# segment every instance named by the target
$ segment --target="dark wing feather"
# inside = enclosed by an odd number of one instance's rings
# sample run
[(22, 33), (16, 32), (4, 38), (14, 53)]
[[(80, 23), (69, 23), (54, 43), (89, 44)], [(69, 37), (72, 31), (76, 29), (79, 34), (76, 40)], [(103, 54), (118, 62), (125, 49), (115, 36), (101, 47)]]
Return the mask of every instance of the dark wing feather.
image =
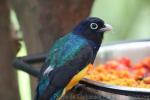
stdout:
[(88, 41), (85, 39), (77, 35), (69, 34), (65, 36), (56, 41), (55, 43), (50, 50), (50, 52), (44, 64), (43, 65), (42, 70), (41, 68), (41, 73), (43, 73), (47, 68), (48, 67), (52, 67), (50, 68), (54, 69), (58, 67), (61, 67), (63, 65), (67, 62), (75, 57), (77, 53), (79, 53), (81, 49), (88, 45)]
[(48, 80), (51, 80), (44, 94), (41, 98), (41, 100), (43, 99), (44, 100), (44, 98), (48, 98), (50, 97), (56, 92), (60, 89), (62, 89), (67, 85), (74, 75), (75, 75), (79, 72), (90, 63), (93, 57), (93, 49), (89, 46), (85, 46), (87, 47), (82, 48), (78, 54), (75, 55), (77, 56), (73, 57), (75, 58), (67, 62), (62, 66), (53, 70), (54, 71), (50, 72), (49, 77), (52, 78)]

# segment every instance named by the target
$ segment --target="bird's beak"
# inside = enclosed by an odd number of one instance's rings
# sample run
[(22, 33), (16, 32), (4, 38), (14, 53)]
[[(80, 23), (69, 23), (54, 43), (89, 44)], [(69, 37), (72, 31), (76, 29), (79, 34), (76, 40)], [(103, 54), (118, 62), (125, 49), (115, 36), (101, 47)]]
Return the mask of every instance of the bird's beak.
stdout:
[(101, 32), (111, 31), (112, 30), (112, 26), (108, 24), (104, 24), (105, 26), (105, 27), (100, 29), (100, 33)]

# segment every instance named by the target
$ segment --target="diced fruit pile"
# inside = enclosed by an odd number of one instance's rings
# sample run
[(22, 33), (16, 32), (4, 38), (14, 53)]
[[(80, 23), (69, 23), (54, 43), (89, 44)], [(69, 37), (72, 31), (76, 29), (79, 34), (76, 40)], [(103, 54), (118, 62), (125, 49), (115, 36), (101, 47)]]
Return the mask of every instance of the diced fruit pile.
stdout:
[(88, 74), (84, 77), (95, 81), (102, 82), (108, 84), (118, 85), (123, 86), (135, 87), (144, 88), (150, 88), (150, 57), (145, 58), (137, 63), (135, 64), (133, 64), (129, 58), (124, 57), (120, 59), (107, 61), (105, 64), (102, 64), (98, 66), (94, 67), (91, 64), (89, 67)]

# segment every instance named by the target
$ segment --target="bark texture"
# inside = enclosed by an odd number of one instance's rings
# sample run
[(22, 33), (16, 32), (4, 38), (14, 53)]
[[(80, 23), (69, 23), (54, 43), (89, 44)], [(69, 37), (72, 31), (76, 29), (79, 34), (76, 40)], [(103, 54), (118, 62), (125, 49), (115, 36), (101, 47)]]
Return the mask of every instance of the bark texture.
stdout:
[(13, 60), (15, 56), (17, 51), (15, 49), (17, 45), (15, 45), (14, 41), (11, 34), (10, 20), (9, 7), (6, 0), (0, 0), (0, 99), (3, 100), (19, 100), (19, 97), (17, 85), (16, 72), (13, 67), (12, 64), (12, 60)]

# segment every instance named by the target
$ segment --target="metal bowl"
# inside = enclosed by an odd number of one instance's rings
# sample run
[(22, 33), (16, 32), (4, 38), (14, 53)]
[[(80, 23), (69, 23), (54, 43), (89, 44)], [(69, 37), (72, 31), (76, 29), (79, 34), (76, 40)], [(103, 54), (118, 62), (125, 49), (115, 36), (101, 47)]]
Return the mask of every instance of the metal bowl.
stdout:
[(124, 42), (115, 44), (107, 45), (102, 46), (100, 50), (98, 52), (97, 56), (95, 60), (94, 65), (97, 65), (101, 63), (104, 63), (109, 60), (113, 59), (117, 59), (121, 57), (127, 57), (131, 59), (133, 59), (131, 60), (135, 63), (141, 60), (145, 57), (146, 57), (150, 56), (150, 41), (146, 40), (144, 42), (144, 40), (142, 41), (128, 42)]
[[(82, 79), (79, 84), (66, 95), (63, 100), (150, 100), (150, 89), (140, 88), (135, 88), (119, 86), (111, 85), (93, 81), (88, 79)], [(139, 41), (125, 42), (107, 45), (102, 46), (100, 50), (98, 52), (94, 65), (95, 66), (99, 65), (100, 63), (104, 63), (107, 61), (112, 59), (116, 59), (122, 57), (129, 57), (133, 62), (137, 62), (141, 60), (145, 57), (146, 57), (150, 56), (150, 40), (141, 40), (143, 41)], [(48, 54), (35, 54), (37, 55), (32, 55), (15, 59), (13, 64), (16, 68), (24, 71), (38, 78), (38, 77), (40, 74), (39, 70), (37, 66), (35, 67), (31, 65), (33, 64), (42, 63), (44, 62), (47, 55)]]
[[(150, 56), (150, 41), (146, 40), (145, 41), (127, 42), (120, 43), (109, 45), (102, 46), (100, 50), (98, 52), (96, 59), (94, 63), (94, 66), (96, 66), (100, 64), (100, 63), (104, 63), (109, 60), (116, 59), (117, 59), (121, 57), (127, 57), (131, 59), (134, 63), (139, 61), (146, 57)], [(136, 88), (120, 86), (111, 85), (93, 81), (88, 79), (83, 79), (80, 83), (86, 86), (81, 88), (85, 88), (86, 87), (87, 90), (87, 87), (89, 91), (94, 90), (94, 92), (98, 95), (103, 96), (110, 100), (150, 100), (150, 89), (142, 88)]]

